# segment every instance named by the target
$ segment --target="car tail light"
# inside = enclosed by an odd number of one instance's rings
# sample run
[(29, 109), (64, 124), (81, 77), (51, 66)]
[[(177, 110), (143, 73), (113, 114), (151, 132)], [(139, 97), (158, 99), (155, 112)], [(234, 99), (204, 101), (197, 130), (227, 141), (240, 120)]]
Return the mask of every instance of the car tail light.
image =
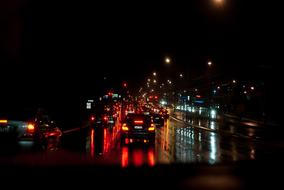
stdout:
[(93, 117), (92, 115), (90, 118), (91, 121), (94, 121), (95, 119), (94, 115)]
[(126, 124), (123, 124), (122, 129), (124, 131), (128, 131), (129, 129)]
[(155, 127), (153, 123), (152, 122), (151, 127), (148, 128), (148, 131), (155, 131)]
[(106, 117), (105, 115), (103, 118), (104, 121), (107, 121), (108, 119), (107, 115)]
[(9, 121), (5, 120), (0, 120), (0, 123), (5, 123), (5, 124)]
[(32, 124), (28, 124), (27, 129), (29, 132), (33, 132), (35, 129), (34, 125)]
[(134, 123), (137, 124), (143, 124), (143, 120), (135, 120)]

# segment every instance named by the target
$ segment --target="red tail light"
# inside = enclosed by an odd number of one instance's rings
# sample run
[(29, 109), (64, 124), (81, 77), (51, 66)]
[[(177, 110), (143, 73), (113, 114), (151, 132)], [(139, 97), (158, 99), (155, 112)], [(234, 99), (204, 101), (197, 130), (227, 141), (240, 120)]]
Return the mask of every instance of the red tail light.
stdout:
[(29, 132), (33, 132), (35, 129), (34, 125), (32, 124), (28, 124), (27, 129)]
[(95, 120), (95, 117), (93, 116), (91, 116), (90, 120), (93, 121)]
[(143, 120), (135, 120), (134, 123), (137, 124), (143, 124)]
[(103, 118), (104, 121), (107, 121), (108, 119), (107, 115), (106, 117), (105, 115)]

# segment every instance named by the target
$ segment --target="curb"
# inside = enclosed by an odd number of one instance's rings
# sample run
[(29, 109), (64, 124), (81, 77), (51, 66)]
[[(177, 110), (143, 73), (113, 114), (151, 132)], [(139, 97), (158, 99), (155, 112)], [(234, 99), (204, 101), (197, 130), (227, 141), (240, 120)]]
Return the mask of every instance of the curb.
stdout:
[(176, 118), (172, 116), (170, 116), (170, 118), (179, 122), (183, 122), (184, 124), (189, 125), (195, 128), (197, 128), (211, 132), (217, 133), (221, 133), (219, 132), (232, 136), (232, 137), (241, 138), (248, 139), (252, 139), (254, 140), (259, 138), (257, 137), (252, 137), (240, 134), (229, 133), (229, 132), (223, 130), (219, 130), (209, 129), (210, 128), (194, 125), (193, 125), (183, 120)]

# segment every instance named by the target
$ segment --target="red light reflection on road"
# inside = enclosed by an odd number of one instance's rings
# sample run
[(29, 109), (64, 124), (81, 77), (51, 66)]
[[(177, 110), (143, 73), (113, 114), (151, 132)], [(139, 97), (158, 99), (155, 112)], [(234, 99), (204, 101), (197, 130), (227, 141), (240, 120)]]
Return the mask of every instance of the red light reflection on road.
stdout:
[(92, 129), (91, 132), (91, 138), (90, 145), (91, 151), (90, 149), (91, 157), (92, 158), (94, 158), (94, 148), (95, 150), (94, 143), (94, 129)]
[(128, 166), (129, 156), (128, 148), (127, 147), (123, 147), (122, 150), (121, 167), (122, 165), (123, 168)]
[(141, 150), (135, 150), (133, 153), (133, 158), (134, 166), (137, 166), (138, 167), (143, 165), (143, 151)]
[(154, 166), (155, 164), (154, 150), (153, 149), (149, 149), (151, 150), (148, 150), (148, 160), (149, 166)]

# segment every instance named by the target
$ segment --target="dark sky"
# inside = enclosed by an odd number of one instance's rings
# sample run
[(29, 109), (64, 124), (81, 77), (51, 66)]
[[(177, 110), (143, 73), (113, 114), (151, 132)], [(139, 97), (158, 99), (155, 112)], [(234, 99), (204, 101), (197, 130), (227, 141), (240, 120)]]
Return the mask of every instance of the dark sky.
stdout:
[[(230, 75), (243, 75), (246, 70), (249, 74), (256, 68), (267, 70), (272, 74), (277, 71), (276, 63), (282, 62), (281, 57), (282, 50), (277, 47), (282, 45), (282, 18), (277, 5), (267, 1), (223, 0), (226, 2), (222, 7), (214, 6), (211, 0), (197, 0), (184, 3), (178, 3), (174, 1), (156, 3), (144, 1), (140, 3), (136, 2), (129, 3), (113, 2), (100, 3), (83, 1), (72, 2), (66, 1), (10, 0), (0, 2), (1, 21), (0, 42), (0, 60), (9, 72), (5, 72), (5, 82), (9, 88), (27, 90), (42, 94), (47, 93), (54, 97), (61, 94), (63, 98), (67, 93), (82, 94), (96, 92), (103, 76), (106, 76), (115, 82), (125, 80), (129, 81), (134, 86), (153, 70), (164, 72), (163, 58), (169, 54), (173, 59), (172, 71), (181, 71), (197, 75), (201, 74), (208, 59), (212, 60), (218, 67), (220, 73)], [(17, 82), (10, 82), (11, 72)], [(57, 94), (53, 93), (58, 87)], [(39, 80), (41, 84), (35, 84)]]

